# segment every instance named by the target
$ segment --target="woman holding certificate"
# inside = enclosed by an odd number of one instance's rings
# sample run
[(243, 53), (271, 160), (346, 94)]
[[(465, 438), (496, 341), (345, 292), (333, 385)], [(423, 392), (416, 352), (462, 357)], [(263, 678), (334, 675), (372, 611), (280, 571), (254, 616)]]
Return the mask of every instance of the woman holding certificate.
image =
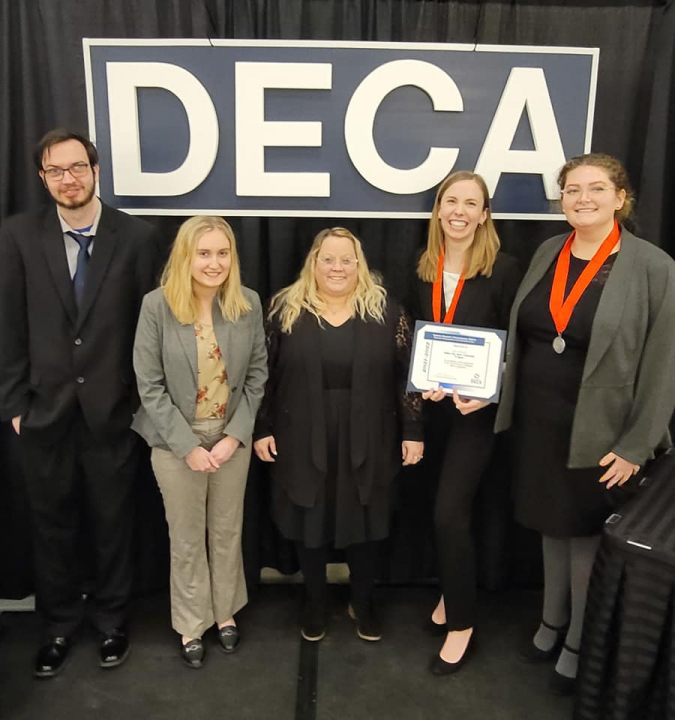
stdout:
[(625, 170), (617, 159), (597, 153), (571, 159), (558, 174), (562, 208), (573, 231), (551, 238), (537, 250), (514, 302), (507, 347), (507, 365), (496, 430), (515, 425), (516, 455), (515, 508), (518, 522), (542, 533), (545, 581), (543, 611), (539, 630), (520, 652), (523, 660), (531, 662), (557, 659), (551, 689), (558, 694), (570, 694), (574, 688), (588, 583), (604, 520), (610, 515), (619, 487), (636, 485), (634, 477), (658, 447), (669, 443), (668, 426), (675, 402), (675, 262), (657, 247), (632, 235), (623, 225), (632, 210), (633, 198)]
[[(361, 639), (378, 641), (382, 634), (372, 601), (378, 541), (388, 536), (390, 515), (390, 486), (401, 465), (417, 464), (423, 455), (419, 396), (405, 392), (412, 335), (407, 318), (369, 269), (359, 241), (348, 230), (338, 227), (324, 230), (316, 236), (296, 282), (279, 292), (272, 301), (267, 328), (267, 339), (270, 375), (256, 425), (255, 451), (260, 459), (271, 464), (273, 516), (283, 536), (294, 541), (305, 582), (306, 600), (301, 621), (301, 634), (308, 641), (319, 641), (325, 636), (326, 586), (326, 565), (330, 548), (344, 548), (351, 575), (351, 599), (349, 611)], [(403, 441), (398, 440), (401, 424)]]
[(152, 447), (152, 464), (163, 498), (171, 543), (171, 614), (173, 627), (182, 637), (180, 648), (182, 658), (190, 668), (201, 668), (206, 651), (201, 637), (215, 622), (221, 651), (231, 654), (238, 645), (239, 635), (234, 616), (247, 602), (241, 545), (244, 494), (250, 458), (253, 425), (267, 375), (261, 305), (256, 293), (241, 285), (235, 239), (231, 226), (220, 217), (193, 217), (181, 225), (162, 277), (161, 287), (144, 297), (134, 347), (134, 364), (142, 406), (131, 425)]
[[(494, 440), (495, 404), (461, 397), (455, 389), (450, 396), (441, 388), (424, 393), (422, 397), (430, 401), (424, 408), (426, 436), (443, 455), (434, 512), (434, 523), (442, 596), (431, 617), (431, 630), (446, 637), (440, 652), (432, 661), (431, 672), (444, 675), (458, 671), (467, 659), (474, 635), (476, 597), (475, 560), (470, 525), (474, 498), (491, 456)], [(499, 251), (499, 241), (491, 216), (488, 190), (481, 176), (460, 170), (448, 176), (438, 187), (429, 225), (427, 245), (418, 262), (417, 317), (430, 321), (485, 328), (506, 329), (511, 305), (521, 278), (516, 260)]]

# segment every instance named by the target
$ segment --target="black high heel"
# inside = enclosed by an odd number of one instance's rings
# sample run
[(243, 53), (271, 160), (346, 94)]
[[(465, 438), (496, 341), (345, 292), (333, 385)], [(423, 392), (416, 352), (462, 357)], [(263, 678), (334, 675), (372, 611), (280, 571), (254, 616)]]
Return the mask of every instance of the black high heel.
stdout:
[(474, 629), (468, 642), (465, 650), (461, 658), (456, 663), (451, 663), (444, 661), (438, 654), (431, 660), (430, 668), (431, 673), (437, 676), (442, 676), (454, 674), (460, 670), (468, 660), (470, 655), (474, 652), (476, 644), (476, 630)]

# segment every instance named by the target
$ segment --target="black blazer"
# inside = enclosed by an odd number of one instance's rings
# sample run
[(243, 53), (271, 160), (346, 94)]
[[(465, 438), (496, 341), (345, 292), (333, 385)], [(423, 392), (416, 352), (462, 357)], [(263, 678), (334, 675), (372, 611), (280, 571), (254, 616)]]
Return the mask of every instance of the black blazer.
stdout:
[[(453, 321), (454, 324), (489, 328), (504, 329), (508, 328), (511, 307), (522, 277), (520, 267), (516, 259), (509, 255), (499, 251), (490, 277), (480, 275), (466, 281), (458, 303)], [(415, 320), (433, 321), (432, 295), (433, 283), (422, 281), (416, 274), (415, 294), (410, 304), (410, 310)], [(457, 416), (452, 396), (448, 396), (439, 403), (424, 403), (424, 411), (427, 422), (435, 423), (444, 422), (445, 415)], [(444, 292), (441, 292), (441, 321), (446, 311)], [(486, 414), (487, 409), (480, 412)], [(421, 252), (416, 259), (418, 262)]]
[[(498, 252), (490, 278), (480, 275), (466, 281), (455, 312), (453, 324), (508, 330), (510, 311), (523, 274), (516, 259), (503, 252)], [(433, 283), (423, 281), (416, 276), (416, 294), (409, 306), (414, 319), (433, 321), (432, 300)], [(441, 293), (441, 322), (446, 311), (444, 294)]]
[(78, 401), (90, 430), (98, 437), (127, 432), (138, 403), (132, 364), (132, 347), (142, 296), (154, 287), (157, 271), (158, 249), (156, 232), (150, 224), (104, 205), (94, 243), (82, 305), (78, 314), (68, 267), (62, 233), (55, 206), (51, 205), (37, 212), (18, 215), (7, 220), (0, 231), (0, 416), (5, 420), (22, 415), (22, 430), (58, 437), (59, 433), (66, 432)]
[[(406, 393), (411, 337), (409, 321), (403, 310), (390, 298), (387, 302), (384, 324), (356, 319), (354, 358), (351, 393), (350, 446), (352, 473), (362, 503), (367, 505), (373, 485), (389, 485), (401, 466), (400, 425), (404, 440), (422, 440), (419, 396)], [(323, 402), (322, 364), (318, 352), (320, 327), (314, 315), (305, 312), (295, 323), (291, 334), (282, 333), (276, 316), (266, 327), (269, 369), (269, 377), (256, 424), (255, 439), (274, 434), (278, 455), (270, 470), (274, 480), (282, 485), (295, 504), (312, 508), (327, 471), (326, 423)]]

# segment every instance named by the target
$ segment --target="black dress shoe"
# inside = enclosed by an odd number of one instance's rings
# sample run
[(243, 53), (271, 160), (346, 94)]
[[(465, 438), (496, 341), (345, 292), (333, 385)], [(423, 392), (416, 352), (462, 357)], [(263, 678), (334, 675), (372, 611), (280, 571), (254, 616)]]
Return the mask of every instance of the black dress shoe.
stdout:
[(121, 628), (117, 628), (107, 632), (101, 633), (101, 638), (99, 648), (99, 658), (101, 667), (107, 669), (116, 667), (124, 663), (128, 656), (130, 647), (127, 631)]
[(64, 637), (52, 637), (39, 650), (36, 659), (34, 672), (34, 676), (38, 678), (51, 678), (58, 674), (65, 667), (70, 648), (70, 643), (68, 639)]
[(240, 640), (239, 632), (237, 627), (232, 625), (226, 625), (218, 630), (218, 639), (221, 650), (225, 653), (233, 653), (238, 647)]
[(323, 603), (314, 602), (307, 600), (303, 607), (301, 619), (301, 634), (304, 639), (310, 642), (317, 642), (323, 639), (326, 633), (325, 614), (325, 608)]
[(431, 673), (437, 676), (443, 676), (453, 674), (459, 671), (464, 665), (475, 648), (476, 642), (476, 632), (475, 628), (470, 637), (465, 650), (461, 658), (455, 663), (446, 662), (438, 654), (431, 660), (430, 668)]
[(356, 628), (358, 637), (366, 641), (373, 642), (381, 640), (382, 634), (380, 623), (374, 611), (372, 602), (367, 603), (349, 604), (348, 609), (349, 616), (356, 622)]
[(190, 640), (186, 644), (181, 643), (181, 656), (184, 661), (190, 668), (197, 669), (201, 668), (205, 657), (205, 648), (201, 638), (197, 638)]
[(548, 650), (542, 650), (535, 646), (531, 635), (522, 644), (518, 652), (518, 657), (520, 661), (530, 664), (538, 664), (546, 662), (557, 657), (563, 645), (567, 630), (567, 626), (557, 628), (542, 621), (542, 624), (547, 628), (555, 632), (557, 635), (554, 645)]

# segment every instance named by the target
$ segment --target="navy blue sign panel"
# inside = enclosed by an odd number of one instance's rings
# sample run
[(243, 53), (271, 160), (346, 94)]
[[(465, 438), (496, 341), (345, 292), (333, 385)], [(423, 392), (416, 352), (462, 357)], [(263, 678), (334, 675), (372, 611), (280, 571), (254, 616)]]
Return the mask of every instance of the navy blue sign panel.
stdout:
[(198, 40), (84, 40), (90, 133), (100, 151), (100, 194), (107, 203), (136, 214), (368, 217), (428, 217), (437, 184), (452, 170), (468, 169), (481, 173), (489, 186), (496, 218), (560, 218), (555, 175), (566, 159), (590, 150), (599, 53), (598, 49), (435, 44)]

